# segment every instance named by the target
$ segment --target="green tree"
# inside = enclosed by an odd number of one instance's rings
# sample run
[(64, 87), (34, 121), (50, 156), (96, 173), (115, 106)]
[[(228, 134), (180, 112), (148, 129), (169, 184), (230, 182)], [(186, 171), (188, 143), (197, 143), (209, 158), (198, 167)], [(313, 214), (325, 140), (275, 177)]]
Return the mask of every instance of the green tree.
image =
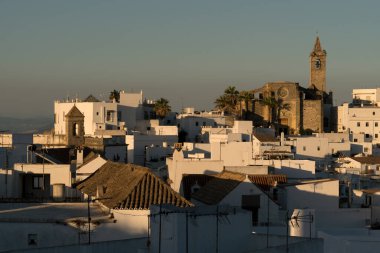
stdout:
[(157, 117), (160, 117), (158, 118), (162, 119), (171, 111), (171, 107), (168, 100), (164, 98), (161, 98), (155, 102), (154, 109), (155, 112)]
[(114, 90), (110, 92), (109, 99), (112, 101), (114, 98), (116, 102), (120, 102), (120, 91), (118, 91), (114, 89)]

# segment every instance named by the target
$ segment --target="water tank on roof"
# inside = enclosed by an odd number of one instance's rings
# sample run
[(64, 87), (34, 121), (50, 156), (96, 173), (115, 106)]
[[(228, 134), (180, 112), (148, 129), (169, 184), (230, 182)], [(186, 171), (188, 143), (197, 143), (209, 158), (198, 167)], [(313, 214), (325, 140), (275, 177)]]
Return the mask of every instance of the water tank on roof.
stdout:
[(292, 216), (290, 217), (289, 224), (289, 231), (290, 236), (304, 237), (309, 238), (309, 237), (313, 238), (316, 236), (315, 233), (315, 210), (313, 209), (294, 209)]
[(53, 187), (53, 200), (59, 202), (61, 202), (65, 200), (65, 184), (54, 184)]

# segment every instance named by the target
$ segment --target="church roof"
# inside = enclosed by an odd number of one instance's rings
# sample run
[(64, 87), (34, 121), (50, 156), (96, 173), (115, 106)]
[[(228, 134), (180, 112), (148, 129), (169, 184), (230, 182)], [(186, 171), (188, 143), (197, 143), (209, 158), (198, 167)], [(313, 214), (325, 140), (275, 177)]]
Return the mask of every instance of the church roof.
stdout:
[(326, 51), (324, 50), (323, 49), (321, 45), (321, 43), (319, 37), (320, 36), (317, 36), (315, 41), (313, 49), (311, 53), (312, 56), (318, 54), (325, 54), (326, 56)]
[(74, 105), (70, 111), (64, 116), (66, 117), (84, 117), (84, 116), (76, 106)]
[(313, 50), (314, 52), (321, 51), (322, 51), (322, 48), (320, 42), (319, 36), (317, 36), (316, 39)]

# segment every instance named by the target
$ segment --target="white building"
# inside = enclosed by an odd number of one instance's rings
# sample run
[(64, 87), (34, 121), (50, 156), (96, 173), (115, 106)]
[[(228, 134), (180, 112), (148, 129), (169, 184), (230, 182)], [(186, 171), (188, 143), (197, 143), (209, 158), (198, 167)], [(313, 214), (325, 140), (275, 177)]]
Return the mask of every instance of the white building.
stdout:
[(184, 112), (177, 116), (177, 125), (180, 132), (184, 132), (186, 136), (186, 141), (193, 142), (201, 142), (202, 127), (226, 127), (229, 121), (226, 116), (225, 116), (219, 112), (214, 111), (206, 112), (198, 112), (193, 109), (195, 108), (184, 108)]
[(338, 132), (346, 132), (356, 134), (364, 134), (366, 139), (370, 140), (376, 143), (380, 142), (380, 96), (380, 87), (375, 89), (354, 89), (352, 95), (353, 93), (353, 99), (352, 103), (344, 103), (338, 107)]
[(90, 95), (89, 97), (82, 101), (77, 99), (69, 101), (54, 101), (54, 133), (57, 135), (66, 135), (66, 126), (65, 117), (68, 112), (72, 109), (74, 105), (79, 109), (84, 116), (84, 134), (88, 136), (95, 135), (96, 130), (117, 130), (124, 129), (124, 123), (120, 119), (121, 115), (119, 110), (118, 112), (118, 105), (115, 101), (111, 102), (100, 101)]

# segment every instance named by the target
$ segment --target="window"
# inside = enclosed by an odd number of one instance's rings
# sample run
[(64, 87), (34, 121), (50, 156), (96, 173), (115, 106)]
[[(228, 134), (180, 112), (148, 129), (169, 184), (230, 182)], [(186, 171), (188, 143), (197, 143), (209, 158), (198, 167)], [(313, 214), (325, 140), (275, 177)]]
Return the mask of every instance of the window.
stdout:
[(195, 126), (199, 126), (199, 124), (196, 120), (195, 125)]
[(72, 135), (74, 136), (78, 136), (79, 134), (79, 125), (76, 123), (75, 122), (72, 126)]
[(28, 245), (35, 246), (33, 245), (37, 245), (37, 234), (28, 234)]
[(42, 189), (43, 187), (43, 176), (34, 176), (33, 179), (33, 189)]
[(109, 110), (108, 112), (107, 110), (107, 115), (106, 120), (112, 122), (114, 122), (114, 119), (115, 111)]
[(368, 147), (365, 147), (364, 150), (364, 152), (368, 152)]
[(369, 134), (365, 134), (365, 138), (370, 138), (370, 135)]
[(374, 112), (371, 114), (375, 115), (375, 112)]
[(202, 122), (204, 123), (201, 125), (206, 126), (206, 122)]
[(96, 112), (97, 117), (99, 114), (99, 112)]
[(355, 138), (354, 137), (354, 142), (358, 142), (359, 141)]
[(263, 99), (263, 94), (261, 93), (259, 93), (259, 99)]
[(360, 127), (360, 122), (357, 122), (357, 127)]
[(306, 146), (303, 146), (303, 151), (306, 151)]
[(369, 127), (369, 122), (366, 122), (366, 127)]
[(257, 225), (258, 221), (258, 210), (260, 207), (260, 195), (242, 195), (241, 204), (241, 206), (243, 209), (251, 211), (252, 215), (252, 224), (253, 226)]
[(317, 146), (317, 150), (320, 151), (320, 146)]
[(378, 134), (375, 134), (375, 138), (378, 138)]
[(378, 122), (375, 122), (375, 127), (378, 127)]

